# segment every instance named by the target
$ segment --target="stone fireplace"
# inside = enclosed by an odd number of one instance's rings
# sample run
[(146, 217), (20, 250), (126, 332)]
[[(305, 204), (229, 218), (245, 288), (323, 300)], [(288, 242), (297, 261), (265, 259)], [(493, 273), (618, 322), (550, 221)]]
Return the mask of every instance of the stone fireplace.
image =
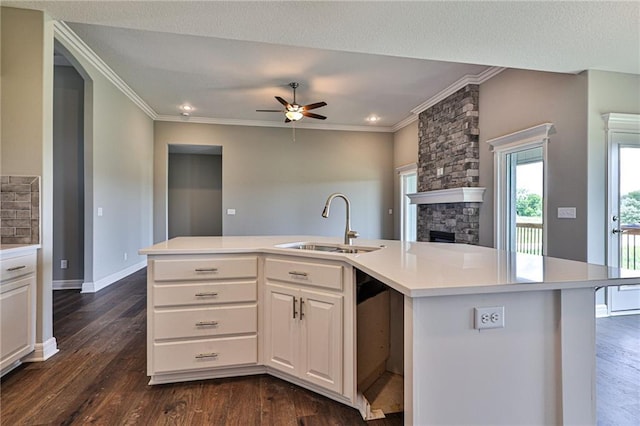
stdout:
[(418, 204), (417, 237), (418, 241), (429, 241), (430, 231), (450, 232), (455, 234), (455, 243), (479, 244), (479, 214), (484, 188), (479, 188), (479, 130), (478, 126), (479, 114), (479, 85), (469, 84), (419, 114), (418, 193), (411, 196), (412, 203)]

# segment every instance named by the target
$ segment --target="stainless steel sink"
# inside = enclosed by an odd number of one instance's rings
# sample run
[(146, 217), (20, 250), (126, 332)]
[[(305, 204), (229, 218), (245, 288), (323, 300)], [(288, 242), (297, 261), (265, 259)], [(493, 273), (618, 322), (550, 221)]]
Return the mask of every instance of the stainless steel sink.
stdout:
[(360, 246), (348, 246), (344, 245), (320, 243), (306, 242), (295, 242), (297, 243), (292, 243), (277, 245), (277, 247), (282, 248), (316, 251), (335, 253), (352, 254), (368, 253), (379, 249), (382, 247)]

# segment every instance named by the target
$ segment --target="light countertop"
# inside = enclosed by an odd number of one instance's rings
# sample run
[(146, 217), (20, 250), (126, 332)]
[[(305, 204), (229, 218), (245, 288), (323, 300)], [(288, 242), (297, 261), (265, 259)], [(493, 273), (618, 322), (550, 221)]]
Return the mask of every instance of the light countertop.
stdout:
[(503, 251), (474, 245), (418, 242), (402, 242), (394, 240), (354, 240), (354, 246), (385, 247), (368, 253), (354, 254), (331, 253), (276, 247), (280, 245), (297, 242), (342, 243), (342, 238), (308, 236), (242, 236), (238, 237), (179, 237), (139, 250), (142, 255), (261, 253), (293, 255), (310, 258), (339, 260), (348, 263), (406, 295), (412, 297), (560, 289), (640, 284), (640, 271), (632, 271), (568, 260)]
[(12, 256), (19, 253), (38, 249), (41, 247), (40, 244), (0, 244), (0, 256), (5, 257)]

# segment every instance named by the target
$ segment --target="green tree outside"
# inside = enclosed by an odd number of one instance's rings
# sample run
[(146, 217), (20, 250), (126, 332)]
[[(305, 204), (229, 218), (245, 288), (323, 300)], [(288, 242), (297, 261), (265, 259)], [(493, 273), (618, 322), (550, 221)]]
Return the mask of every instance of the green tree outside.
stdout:
[(635, 190), (637, 191), (632, 191), (626, 194), (621, 197), (620, 215), (621, 223), (623, 224), (640, 223), (640, 190)]
[[(516, 196), (516, 213), (518, 216), (529, 217), (542, 217), (542, 199), (540, 195), (533, 193), (531, 193), (524, 189), (518, 189)], [(640, 198), (638, 203), (640, 208)]]

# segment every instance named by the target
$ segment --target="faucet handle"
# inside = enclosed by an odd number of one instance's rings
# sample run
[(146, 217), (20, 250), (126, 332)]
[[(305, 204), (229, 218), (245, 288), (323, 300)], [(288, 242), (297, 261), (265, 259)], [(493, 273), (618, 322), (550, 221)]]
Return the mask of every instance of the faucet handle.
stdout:
[(349, 230), (347, 234), (348, 238), (357, 238), (359, 237), (359, 233), (357, 231), (353, 230)]

